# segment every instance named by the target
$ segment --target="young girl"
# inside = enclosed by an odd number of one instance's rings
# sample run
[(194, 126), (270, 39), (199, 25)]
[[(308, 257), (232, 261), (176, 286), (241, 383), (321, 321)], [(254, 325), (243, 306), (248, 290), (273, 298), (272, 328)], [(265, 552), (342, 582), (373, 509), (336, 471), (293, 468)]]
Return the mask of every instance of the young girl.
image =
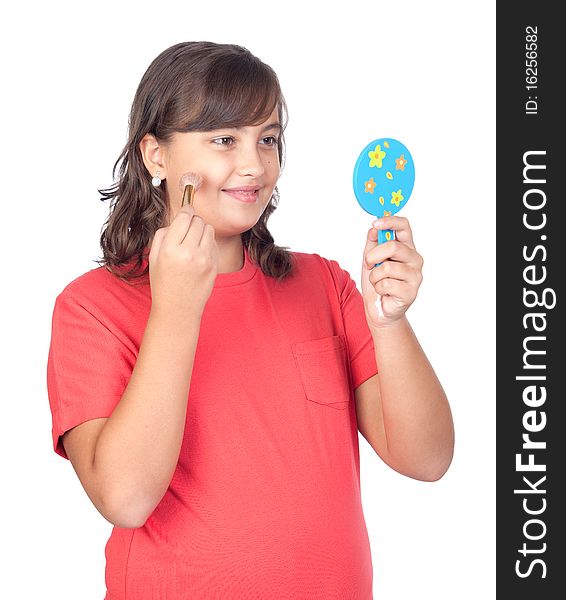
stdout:
[[(275, 72), (241, 46), (189, 41), (167, 49), (154, 60), (140, 82), (131, 110), (128, 141), (114, 168), (121, 164), (116, 185), (102, 192), (112, 205), (101, 239), (102, 264), (70, 282), (55, 299), (47, 377), (55, 452), (70, 460), (88, 496), (103, 516), (115, 526), (106, 547), (106, 600), (257, 599), (372, 599), (372, 561), (360, 496), (358, 430), (391, 468), (412, 478), (434, 482), (445, 474), (453, 454), (453, 426), (448, 401), (406, 318), (421, 281), (422, 259), (415, 249), (407, 219), (388, 216), (368, 231), (363, 252), (361, 291), (336, 261), (276, 246), (266, 225), (278, 202), (277, 182), (283, 160), (286, 107)], [(200, 181), (192, 206), (181, 206), (185, 174)], [(394, 229), (397, 239), (377, 246), (377, 228)], [(383, 317), (374, 305), (379, 294)]]

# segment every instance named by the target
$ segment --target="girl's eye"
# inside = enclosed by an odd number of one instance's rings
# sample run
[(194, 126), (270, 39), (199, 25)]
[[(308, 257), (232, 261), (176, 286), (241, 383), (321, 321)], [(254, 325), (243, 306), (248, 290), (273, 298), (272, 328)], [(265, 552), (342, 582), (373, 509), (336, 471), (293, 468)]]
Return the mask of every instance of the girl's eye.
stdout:
[(272, 136), (267, 136), (263, 138), (262, 137), (262, 142), (267, 145), (269, 146), (273, 146), (277, 145), (278, 139)]
[[(214, 138), (212, 141), (214, 144), (224, 146), (231, 146), (236, 142), (232, 136), (220, 136), (222, 137)], [(261, 139), (261, 143), (268, 146), (276, 146), (278, 142), (277, 138), (273, 136), (266, 136)]]
[(234, 142), (234, 138), (230, 136), (222, 136), (224, 137), (215, 138), (213, 141), (215, 144), (228, 146), (232, 144)]

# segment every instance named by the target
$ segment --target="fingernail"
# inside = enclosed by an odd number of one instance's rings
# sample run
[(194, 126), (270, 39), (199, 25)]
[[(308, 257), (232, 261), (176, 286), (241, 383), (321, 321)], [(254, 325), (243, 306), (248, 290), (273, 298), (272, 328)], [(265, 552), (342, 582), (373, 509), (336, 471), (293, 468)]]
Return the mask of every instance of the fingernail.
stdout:
[(383, 219), (375, 219), (372, 224), (374, 227), (378, 227), (383, 225)]

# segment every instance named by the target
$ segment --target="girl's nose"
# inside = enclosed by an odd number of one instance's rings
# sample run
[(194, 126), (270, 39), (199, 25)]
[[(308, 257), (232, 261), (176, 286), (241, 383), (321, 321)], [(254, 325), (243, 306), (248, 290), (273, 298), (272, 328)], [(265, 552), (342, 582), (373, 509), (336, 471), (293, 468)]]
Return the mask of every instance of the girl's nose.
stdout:
[(238, 158), (238, 174), (242, 176), (249, 175), (255, 177), (259, 177), (263, 174), (265, 170), (259, 150), (255, 144), (253, 148), (242, 148)]

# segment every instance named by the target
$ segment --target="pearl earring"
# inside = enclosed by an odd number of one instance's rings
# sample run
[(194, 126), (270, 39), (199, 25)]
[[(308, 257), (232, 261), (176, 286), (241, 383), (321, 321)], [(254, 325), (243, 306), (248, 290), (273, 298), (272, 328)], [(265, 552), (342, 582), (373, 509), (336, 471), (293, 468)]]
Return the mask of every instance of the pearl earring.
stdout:
[(159, 172), (157, 172), (155, 176), (152, 178), (151, 182), (154, 187), (158, 187), (160, 186), (162, 181), (160, 177), (159, 176)]

